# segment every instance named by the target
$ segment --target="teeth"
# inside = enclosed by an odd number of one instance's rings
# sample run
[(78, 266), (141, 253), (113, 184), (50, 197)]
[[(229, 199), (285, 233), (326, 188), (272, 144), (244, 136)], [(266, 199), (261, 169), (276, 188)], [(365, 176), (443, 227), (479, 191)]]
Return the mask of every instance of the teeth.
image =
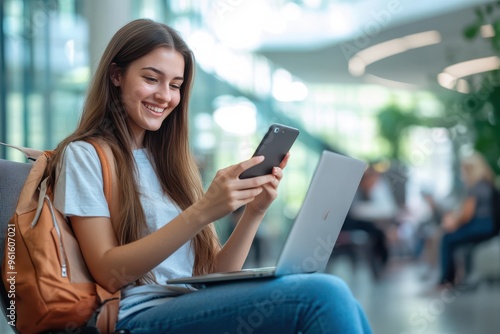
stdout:
[(157, 113), (162, 113), (164, 110), (164, 108), (155, 107), (150, 105), (144, 104), (144, 106), (150, 110), (151, 110)]

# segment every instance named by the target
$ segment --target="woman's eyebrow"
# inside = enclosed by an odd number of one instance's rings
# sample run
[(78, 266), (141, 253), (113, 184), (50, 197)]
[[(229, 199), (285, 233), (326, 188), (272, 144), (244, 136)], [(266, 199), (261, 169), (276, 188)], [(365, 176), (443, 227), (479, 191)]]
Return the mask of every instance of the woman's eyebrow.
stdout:
[(145, 67), (141, 69), (144, 70), (150, 70), (160, 75), (164, 75), (164, 73), (160, 70), (156, 68), (152, 67)]
[[(154, 67), (145, 67), (140, 70), (149, 70), (154, 72), (158, 74), (158, 75), (165, 76), (165, 73), (162, 71)], [(184, 79), (181, 75), (180, 77), (176, 77), (173, 79), (177, 80), (181, 80), (183, 81)]]

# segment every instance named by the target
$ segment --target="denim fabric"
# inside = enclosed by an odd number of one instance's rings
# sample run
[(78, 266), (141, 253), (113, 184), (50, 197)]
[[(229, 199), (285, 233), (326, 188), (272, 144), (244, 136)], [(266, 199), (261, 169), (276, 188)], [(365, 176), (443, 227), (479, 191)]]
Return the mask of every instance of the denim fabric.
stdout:
[(127, 328), (133, 333), (220, 333), (224, 334), (239, 333), (328, 333), (370, 334), (371, 330), (365, 314), (345, 283), (334, 276), (326, 274), (301, 274), (269, 279), (261, 279), (221, 284), (170, 299), (161, 305), (155, 306), (124, 318), (118, 323), (117, 328)]
[(442, 239), (440, 247), (441, 267), (441, 277), (439, 282), (442, 284), (447, 283), (453, 284), (455, 279), (455, 272), (456, 270), (454, 262), (455, 251), (461, 246), (480, 241), (492, 235), (494, 229), (492, 219), (490, 218), (477, 218), (462, 226), (454, 232), (445, 234)]

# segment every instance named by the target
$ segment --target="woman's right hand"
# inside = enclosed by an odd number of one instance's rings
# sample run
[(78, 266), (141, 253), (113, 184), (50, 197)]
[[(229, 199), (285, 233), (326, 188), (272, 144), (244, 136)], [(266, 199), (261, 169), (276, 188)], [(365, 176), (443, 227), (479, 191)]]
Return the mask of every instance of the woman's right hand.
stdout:
[(263, 191), (262, 185), (272, 182), (276, 177), (272, 174), (250, 178), (240, 179), (239, 175), (246, 170), (262, 162), (264, 158), (261, 156), (257, 156), (250, 159), (223, 169), (219, 170), (216, 174), (211, 184), (202, 198), (192, 206), (191, 214), (200, 215), (196, 217), (191, 216), (189, 220), (191, 221), (195, 220), (207, 224), (213, 222), (225, 216), (234, 211), (238, 208), (250, 202)]

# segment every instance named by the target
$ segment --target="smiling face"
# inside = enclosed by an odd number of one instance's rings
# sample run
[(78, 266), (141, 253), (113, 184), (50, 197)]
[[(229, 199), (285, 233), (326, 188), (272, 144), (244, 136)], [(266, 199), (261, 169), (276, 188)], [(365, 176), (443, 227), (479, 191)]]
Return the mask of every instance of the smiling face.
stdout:
[(114, 85), (120, 87), (122, 100), (127, 116), (127, 123), (133, 134), (134, 138), (133, 148), (138, 148), (142, 146), (145, 131), (155, 131), (159, 129), (162, 123), (179, 103), (181, 95), (180, 89), (183, 82), (184, 64), (183, 56), (175, 50), (164, 47), (160, 47), (131, 63), (123, 73), (115, 64), (112, 65), (111, 76)]

